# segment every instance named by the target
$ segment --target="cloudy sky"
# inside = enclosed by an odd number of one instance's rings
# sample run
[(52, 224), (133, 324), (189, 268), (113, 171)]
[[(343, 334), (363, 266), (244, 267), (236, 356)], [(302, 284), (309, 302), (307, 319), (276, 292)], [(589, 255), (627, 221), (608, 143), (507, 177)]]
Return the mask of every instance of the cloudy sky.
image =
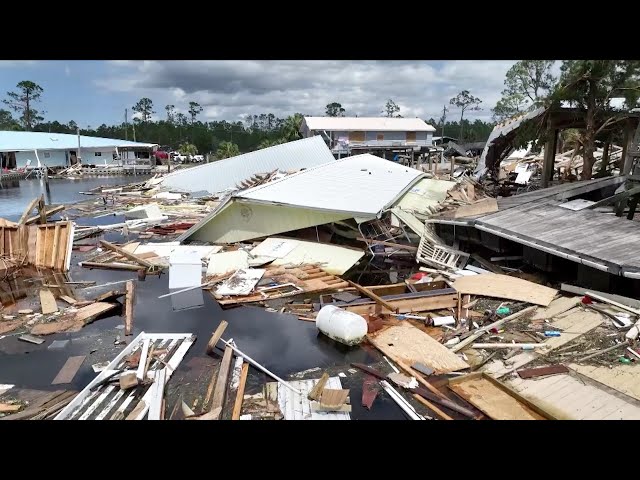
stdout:
[[(482, 110), (465, 114), (471, 118), (491, 119), (490, 110), (500, 97), (506, 72), (515, 61), (226, 61), (0, 61), (0, 98), (6, 98), (6, 92), (14, 89), (19, 80), (32, 80), (44, 88), (41, 106), (46, 112), (45, 118), (65, 123), (73, 119), (84, 128), (123, 121), (125, 108), (130, 108), (142, 97), (151, 97), (156, 111), (154, 118), (164, 117), (164, 105), (175, 104), (178, 111), (186, 112), (189, 101), (196, 101), (205, 108), (201, 120), (242, 120), (248, 114), (273, 113), (281, 118), (297, 112), (309, 115), (323, 115), (326, 104), (335, 101), (342, 104), (348, 115), (379, 116), (387, 100), (391, 97), (400, 107), (400, 114), (406, 117), (438, 118), (451, 97), (465, 88), (482, 100)], [(448, 117), (459, 118), (460, 112), (452, 106)]]

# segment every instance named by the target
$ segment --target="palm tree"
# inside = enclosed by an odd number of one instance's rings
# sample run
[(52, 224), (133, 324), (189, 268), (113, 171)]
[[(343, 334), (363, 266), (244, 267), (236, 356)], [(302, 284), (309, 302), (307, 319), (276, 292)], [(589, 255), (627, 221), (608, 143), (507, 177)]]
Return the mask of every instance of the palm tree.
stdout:
[(217, 159), (222, 159), (236, 156), (240, 154), (238, 145), (226, 141), (224, 141), (219, 144), (216, 154)]
[(300, 132), (300, 128), (303, 118), (302, 114), (296, 113), (294, 115), (290, 116), (285, 120), (282, 130), (283, 138), (287, 141), (291, 141), (296, 140), (301, 138)]

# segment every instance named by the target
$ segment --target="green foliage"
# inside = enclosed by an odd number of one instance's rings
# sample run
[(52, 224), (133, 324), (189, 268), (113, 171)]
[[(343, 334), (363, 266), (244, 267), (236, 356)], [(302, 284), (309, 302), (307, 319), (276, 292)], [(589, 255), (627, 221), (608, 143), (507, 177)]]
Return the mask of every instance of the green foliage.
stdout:
[(221, 142), (216, 151), (216, 159), (222, 159), (227, 158), (239, 155), (240, 151), (238, 145), (226, 141)]
[(463, 136), (464, 127), (463, 118), (465, 111), (470, 110), (481, 110), (480, 104), (482, 100), (470, 94), (469, 90), (462, 90), (462, 91), (455, 96), (456, 97), (451, 98), (449, 103), (461, 109), (461, 115), (459, 135), (458, 138), (460, 142), (464, 142), (468, 140)]
[(175, 105), (171, 104), (165, 106), (165, 110), (167, 113), (167, 122), (172, 123), (174, 122), (175, 116)]
[(189, 143), (182, 143), (178, 148), (178, 152), (182, 155), (197, 155), (198, 151), (197, 147), (193, 144)]
[(7, 92), (7, 98), (2, 101), (14, 111), (20, 115), (19, 120), (20, 124), (27, 130), (31, 130), (35, 124), (45, 119), (40, 114), (45, 112), (39, 111), (32, 106), (39, 101), (44, 89), (37, 84), (31, 81), (21, 81), (16, 86), (19, 91), (13, 92)]
[(383, 113), (385, 113), (387, 117), (400, 117), (400, 115), (396, 115), (400, 111), (400, 107), (391, 99), (389, 99), (385, 104)]
[(0, 109), (0, 130), (21, 130), (21, 126), (12, 116), (10, 111), (2, 109)]
[(203, 107), (198, 104), (197, 102), (192, 101), (190, 102), (189, 103), (189, 108), (188, 112), (191, 117), (191, 123), (193, 124), (195, 121), (197, 115), (203, 111)]
[(345, 110), (340, 103), (334, 102), (333, 102), (326, 105), (326, 115), (332, 117), (340, 117), (344, 116), (345, 112)]
[[(494, 123), (483, 121), (477, 118), (473, 123), (466, 119), (462, 121), (465, 134), (464, 142), (459, 143), (486, 141), (488, 138), (495, 125)], [(446, 136), (455, 137), (460, 128), (460, 122), (455, 121), (442, 123), (442, 117), (437, 121), (432, 118), (425, 120), (428, 124), (434, 126), (436, 130), (433, 135), (436, 136), (443, 136), (443, 129)]]
[(522, 60), (513, 65), (508, 71), (504, 82), (505, 88), (502, 92), (502, 97), (492, 110), (495, 119), (502, 120), (512, 117), (522, 112), (542, 106), (549, 94), (555, 86), (556, 80), (550, 72), (555, 60)]
[(145, 122), (149, 121), (152, 114), (156, 112), (153, 111), (153, 103), (151, 99), (144, 97), (137, 102), (132, 108), (133, 111), (141, 115), (141, 121)]

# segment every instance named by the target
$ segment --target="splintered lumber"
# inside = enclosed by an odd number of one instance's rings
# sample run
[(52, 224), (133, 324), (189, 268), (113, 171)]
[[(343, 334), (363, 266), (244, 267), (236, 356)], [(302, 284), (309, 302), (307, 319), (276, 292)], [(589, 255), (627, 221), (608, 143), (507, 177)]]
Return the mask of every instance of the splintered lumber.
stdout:
[(517, 372), (521, 379), (525, 379), (564, 373), (568, 373), (569, 369), (565, 366), (560, 364), (561, 365), (553, 365), (535, 368), (526, 369), (518, 370)]
[(328, 411), (338, 409), (347, 402), (350, 390), (348, 389), (323, 389), (321, 394), (320, 401), (320, 405)]
[(119, 377), (119, 385), (122, 390), (126, 390), (134, 387), (138, 385), (138, 380), (136, 372), (130, 372)]
[(458, 218), (474, 216), (497, 212), (499, 210), (498, 207), (497, 200), (494, 198), (486, 198), (473, 203), (468, 205), (464, 205), (458, 208), (454, 213), (454, 218)]
[(128, 281), (126, 284), (125, 315), (125, 329), (124, 333), (126, 337), (132, 334), (133, 320), (133, 310), (135, 289), (135, 285), (132, 281)]
[(84, 261), (80, 262), (80, 266), (88, 268), (106, 269), (113, 270), (125, 270), (138, 271), (141, 266), (122, 263), (102, 263), (96, 262)]
[(315, 401), (310, 401), (310, 408), (312, 412), (341, 412), (348, 413), (352, 411), (352, 405), (344, 404), (338, 407), (333, 407), (327, 406)]
[(536, 309), (536, 306), (531, 306), (513, 314), (501, 319), (494, 322), (475, 331), (474, 333), (451, 348), (451, 352), (458, 352), (472, 343), (477, 339), (488, 331), (494, 328), (497, 328), (506, 322), (517, 318), (523, 315)]
[(20, 404), (14, 404), (0, 403), (0, 413), (11, 413), (16, 412), (20, 410), (21, 406)]
[(383, 330), (367, 335), (368, 339), (377, 347), (382, 346), (404, 362), (410, 365), (419, 362), (431, 368), (438, 374), (447, 373), (469, 368), (467, 363), (446, 347), (421, 330), (408, 323), (391, 326)]
[(206, 349), (206, 353), (211, 356), (217, 344), (225, 330), (228, 324), (225, 320), (222, 320), (213, 334), (207, 345)]
[(557, 294), (557, 290), (518, 278), (499, 274), (488, 273), (478, 275), (466, 276), (456, 279), (452, 286), (458, 291), (463, 294), (467, 294), (521, 301), (544, 306), (548, 306)]
[(100, 240), (100, 244), (106, 248), (115, 252), (147, 268), (152, 268), (153, 264), (144, 259), (140, 258), (140, 257), (117, 246), (109, 242), (104, 240)]
[(80, 330), (81, 328), (95, 320), (98, 316), (116, 307), (115, 304), (99, 302), (81, 308), (73, 314), (66, 315), (53, 322), (43, 323), (37, 324), (31, 329), (31, 333), (37, 335), (47, 335), (62, 332), (75, 332)]
[[(45, 219), (65, 209), (65, 205), (61, 205), (59, 206), (58, 206), (48, 210), (44, 213)], [(34, 216), (27, 219), (24, 223), (27, 225), (32, 224), (38, 221), (38, 219), (42, 219), (42, 215), (40, 213), (38, 216)], [(45, 222), (43, 223), (46, 223), (46, 219)]]
[(314, 400), (318, 401), (321, 397), (325, 386), (329, 378), (329, 374), (325, 372), (309, 393), (307, 398), (310, 400)]
[(233, 350), (227, 345), (219, 369), (213, 395), (210, 412), (214, 412), (218, 408), (220, 412), (213, 419), (219, 419), (219, 414), (222, 410), (225, 398), (233, 354)]
[(543, 343), (474, 343), (471, 348), (478, 349), (498, 349), (502, 348), (513, 349), (524, 349), (545, 348), (548, 346)]
[(77, 303), (77, 300), (69, 296), (65, 295), (61, 295), (59, 298), (71, 305)]
[(622, 347), (626, 347), (629, 343), (630, 342), (626, 341), (619, 344), (603, 349), (597, 351), (589, 355), (584, 357), (577, 360), (577, 362), (583, 362), (590, 359), (603, 354), (617, 349)]
[(397, 312), (397, 308), (392, 305), (374, 293), (370, 290), (354, 282), (347, 280), (349, 284), (361, 293), (365, 295), (373, 300), (378, 304), (382, 306), (388, 310), (392, 312)]
[(93, 301), (98, 302), (107, 301), (111, 301), (115, 300), (123, 295), (124, 295), (124, 293), (119, 291), (112, 290), (104, 293), (96, 297)]
[(100, 315), (116, 307), (114, 303), (98, 302), (84, 307), (78, 310), (75, 315), (75, 320), (85, 325), (92, 322)]
[(246, 382), (248, 374), (249, 364), (245, 362), (243, 362), (240, 378), (240, 382), (236, 393), (236, 397), (232, 414), (232, 420), (239, 420), (243, 401)]
[(626, 310), (637, 315), (640, 315), (640, 310), (631, 307), (607, 298), (601, 296), (587, 290), (586, 295), (601, 302), (607, 303), (615, 306), (624, 310)]
[(57, 312), (58, 308), (53, 293), (48, 289), (41, 289), (39, 293), (40, 297), (40, 301), (43, 314), (49, 314)]
[(68, 358), (64, 365), (56, 376), (52, 382), (52, 385), (60, 384), (64, 384), (71, 383), (77, 372), (81, 366), (85, 358), (84, 354), (83, 356), (73, 356)]
[(544, 420), (552, 417), (532, 402), (525, 399), (508, 387), (488, 375), (481, 373), (473, 373), (465, 376), (449, 380), (449, 388), (480, 410), (486, 415), (495, 420)]
[(44, 195), (45, 194), (42, 194), (38, 202), (38, 207), (40, 222), (42, 225), (46, 224), (45, 204)]
[(20, 225), (24, 224), (28, 217), (31, 212), (38, 203), (40, 199), (39, 197), (35, 197), (29, 204), (21, 216), (18, 222)]

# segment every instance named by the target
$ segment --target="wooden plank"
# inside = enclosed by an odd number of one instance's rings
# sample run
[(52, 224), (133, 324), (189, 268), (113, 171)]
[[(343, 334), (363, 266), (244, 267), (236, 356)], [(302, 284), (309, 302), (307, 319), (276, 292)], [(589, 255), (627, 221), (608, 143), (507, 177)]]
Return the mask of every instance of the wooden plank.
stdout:
[(42, 335), (46, 335), (63, 332), (73, 332), (81, 330), (83, 326), (91, 322), (100, 315), (116, 307), (115, 304), (101, 302), (92, 304), (81, 308), (74, 314), (65, 315), (58, 320), (51, 322), (36, 324), (31, 330), (31, 334)]
[(225, 330), (228, 324), (225, 320), (221, 320), (221, 321), (217, 328), (214, 332), (206, 347), (206, 352), (209, 356), (213, 353), (217, 343), (221, 337)]
[(90, 323), (94, 320), (100, 315), (111, 309), (115, 308), (115, 304), (103, 302), (97, 302), (90, 305), (83, 307), (77, 311), (75, 316), (75, 320), (82, 323), (86, 325)]
[(71, 383), (77, 372), (81, 366), (83, 362), (86, 357), (84, 355), (80, 356), (75, 356), (69, 357), (65, 363), (52, 382), (52, 385), (63, 384)]
[(27, 252), (28, 256), (28, 263), (35, 265), (37, 264), (38, 250), (37, 248), (38, 244), (38, 234), (39, 228), (35, 225), (31, 225), (26, 227), (28, 232), (28, 248)]
[(593, 366), (574, 364), (568, 366), (573, 370), (589, 378), (640, 401), (640, 383), (637, 379), (640, 372), (640, 365), (636, 364), (628, 364), (630, 365), (619, 364), (612, 368), (608, 366)]
[(361, 293), (365, 295), (370, 298), (383, 307), (392, 312), (397, 312), (397, 308), (396, 308), (388, 302), (383, 299), (368, 289), (354, 282), (347, 280), (349, 284)]
[(46, 220), (46, 209), (44, 197), (44, 194), (42, 194), (39, 200), (38, 205), (39, 216), (40, 220), (40, 224), (43, 225), (47, 223)]
[(20, 225), (24, 224), (32, 210), (38, 203), (40, 199), (41, 198), (37, 197), (30, 202), (24, 211), (20, 218), (18, 222)]
[(245, 362), (242, 366), (240, 381), (236, 394), (236, 398), (232, 414), (232, 420), (239, 420), (241, 412), (242, 405), (244, 397), (244, 393), (248, 374), (249, 364)]
[(109, 242), (104, 240), (100, 240), (100, 244), (106, 248), (115, 252), (147, 268), (152, 268), (153, 264), (147, 261), (132, 253), (128, 252), (117, 246)]
[[(45, 222), (46, 224), (46, 218), (47, 218), (65, 209), (65, 205), (59, 205), (61, 206), (54, 207), (45, 211)], [(25, 222), (26, 225), (35, 224), (39, 219), (42, 223), (42, 216), (40, 213), (36, 216), (35, 216), (28, 218)]]
[(48, 289), (41, 289), (39, 293), (40, 297), (40, 301), (43, 314), (49, 314), (54, 313), (58, 311), (58, 309), (55, 298), (52, 292)]
[(308, 397), (309, 400), (320, 400), (323, 390), (329, 378), (329, 374), (325, 372), (321, 377), (318, 382), (314, 385), (311, 391), (309, 392)]
[(321, 403), (314, 401), (310, 401), (310, 408), (311, 412), (339, 412), (348, 413), (352, 411), (352, 405), (344, 404), (338, 407), (328, 406), (324, 405)]
[(411, 365), (419, 362), (430, 367), (438, 374), (447, 373), (469, 368), (468, 364), (447, 348), (419, 329), (410, 324), (406, 323), (400, 325), (392, 326), (378, 332), (366, 336), (376, 347), (381, 346), (392, 352), (395, 357), (399, 358), (405, 363)]
[(461, 293), (466, 294), (477, 295), (521, 301), (544, 306), (548, 306), (553, 300), (557, 293), (557, 290), (515, 277), (490, 273), (470, 276), (464, 276), (455, 280), (453, 287)]
[(35, 265), (38, 267), (44, 267), (44, 259), (46, 244), (46, 227), (35, 226), (36, 230), (36, 258)]
[(120, 263), (102, 263), (86, 261), (82, 261), (80, 265), (87, 268), (105, 269), (112, 270), (124, 270), (137, 271), (141, 268), (139, 265), (135, 265)]
[(58, 256), (58, 248), (60, 239), (61, 231), (61, 226), (57, 223), (54, 228), (54, 234), (51, 257), (51, 268), (55, 268), (57, 264)]
[(489, 417), (496, 420), (544, 420), (545, 417), (537, 413), (497, 386), (480, 373), (472, 373), (472, 374), (449, 381), (449, 387), (468, 402), (475, 406)]
[(227, 345), (222, 359), (218, 373), (214, 390), (210, 412), (214, 412), (216, 409), (220, 409), (215, 419), (219, 419), (220, 414), (224, 405), (227, 386), (233, 355), (233, 350)]
[(456, 210), (453, 215), (453, 218), (460, 218), (481, 215), (497, 212), (499, 210), (497, 200), (494, 198), (486, 198), (469, 205), (463, 205)]
[(560, 336), (548, 338), (544, 343), (547, 348), (543, 351), (543, 355), (547, 354), (551, 351), (570, 342), (600, 325), (604, 322), (604, 317), (597, 312), (577, 307), (561, 315), (557, 316), (550, 324), (562, 332)]
[(532, 320), (543, 319), (551, 319), (573, 308), (581, 303), (581, 297), (561, 297), (552, 301), (548, 307), (542, 308), (538, 308), (531, 318)]
[(350, 389), (328, 389), (324, 388), (322, 392), (320, 400), (320, 405), (325, 408), (330, 409), (336, 409), (340, 407), (345, 404), (349, 395)]
[(54, 268), (59, 271), (64, 271), (67, 264), (68, 257), (69, 253), (69, 243), (74, 241), (70, 237), (72, 229), (71, 222), (67, 222), (61, 226), (61, 231), (60, 236), (57, 247), (58, 251), (56, 258), (56, 263)]
[(166, 367), (156, 371), (154, 383), (152, 386), (152, 393), (148, 415), (148, 420), (160, 420), (162, 416), (162, 408), (164, 404), (163, 401), (166, 378)]
[[(451, 308), (457, 306), (457, 293), (440, 295), (428, 297), (420, 297), (395, 300), (387, 300), (395, 308), (394, 312), (401, 313), (423, 312)], [(346, 310), (363, 316), (373, 310), (374, 304), (368, 304), (352, 305), (346, 304), (337, 306)]]
[(640, 309), (636, 309), (626, 305), (618, 302), (609, 298), (603, 297), (590, 291), (585, 294), (591, 298), (595, 299), (601, 302), (607, 303), (613, 305), (617, 307), (635, 314), (636, 315), (640, 315)]
[(126, 337), (132, 334), (133, 322), (133, 312), (135, 289), (135, 284), (131, 281), (127, 281), (126, 286), (125, 313), (125, 329), (124, 333)]
[(570, 372), (566, 366), (562, 365), (552, 365), (550, 366), (518, 370), (517, 372), (520, 377), (521, 378), (525, 379), (558, 374)]

